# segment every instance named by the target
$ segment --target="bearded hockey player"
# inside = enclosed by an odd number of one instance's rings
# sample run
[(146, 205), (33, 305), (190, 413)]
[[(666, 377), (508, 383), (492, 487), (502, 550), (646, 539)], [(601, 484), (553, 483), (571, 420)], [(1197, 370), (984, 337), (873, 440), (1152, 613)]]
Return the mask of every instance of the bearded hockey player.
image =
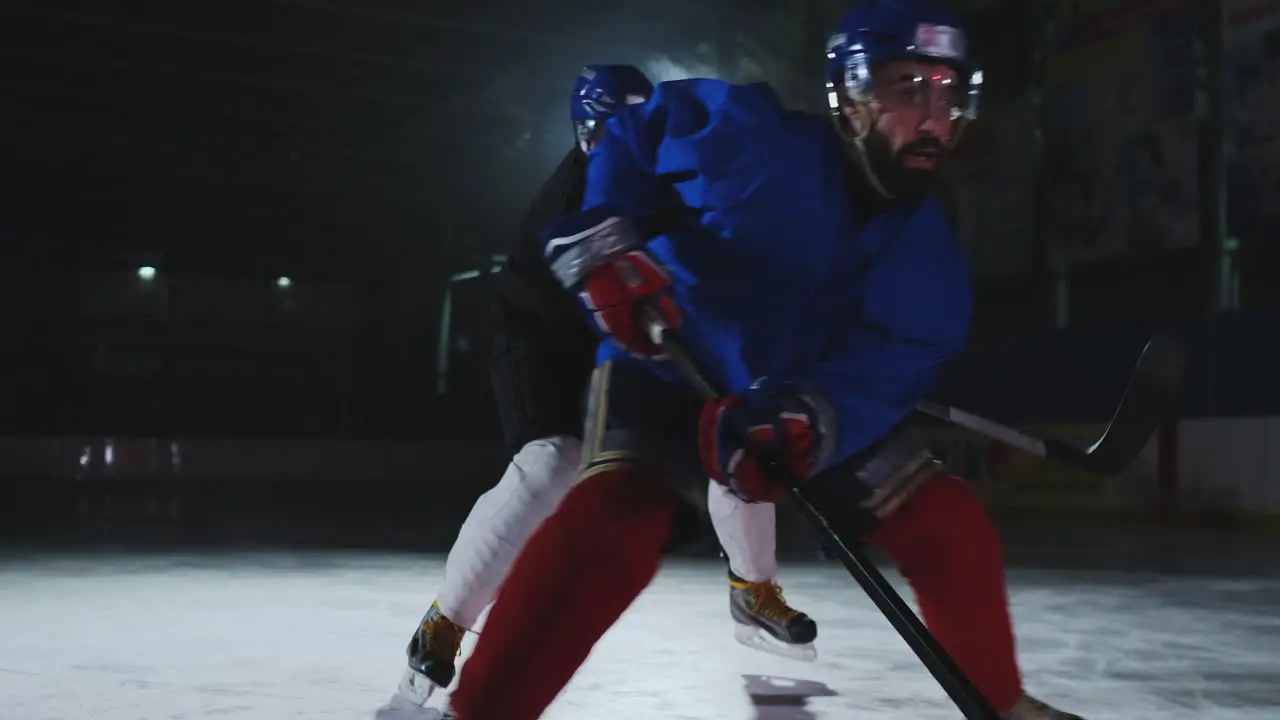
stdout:
[[(652, 92), (652, 85), (639, 69), (625, 65), (591, 65), (578, 78), (571, 97), (571, 117), (577, 142), (536, 196), (521, 226), (520, 240), (500, 274), (496, 308), (498, 328), (491, 374), (507, 446), (514, 457), (497, 485), (480, 497), (463, 525), (446, 562), (444, 585), (407, 646), (408, 664), (399, 688), (407, 698), (424, 705), (436, 688), (451, 684), (463, 636), (494, 598), (523, 543), (577, 481), (581, 455), (582, 404), (599, 340), (584, 321), (576, 297), (561, 286), (543, 260), (539, 232), (560, 216), (580, 209), (585, 186), (587, 156), (604, 132), (605, 121), (625, 106), (644, 102)], [(787, 606), (775, 581), (774, 506), (746, 503), (712, 482), (708, 497), (714, 526), (730, 561), (730, 607), (741, 643), (761, 646), (751, 631), (763, 630), (780, 643), (765, 648), (805, 659), (811, 655), (816, 626), (807, 616)]]
[[(969, 63), (958, 19), (937, 0), (862, 0), (842, 20), (826, 51), (833, 121), (784, 111), (768, 87), (695, 80), (659, 84), (650, 101), (612, 119), (589, 163), (583, 212), (561, 219), (544, 236), (547, 259), (564, 285), (580, 292), (597, 327), (605, 336), (590, 390), (583, 479), (527, 542), (451, 699), (460, 720), (527, 720), (541, 716), (602, 636), (652, 579), (683, 504), (681, 488), (708, 475), (750, 501), (773, 501), (785, 496), (764, 473), (763, 453), (787, 466), (793, 476), (848, 489), (849, 511), (865, 509), (865, 541), (884, 550), (910, 582), (926, 624), (991, 704), (1009, 720), (1073, 718), (1024, 695), (1017, 666), (999, 541), (979, 498), (965, 481), (944, 471), (903, 425), (914, 406), (930, 390), (940, 366), (966, 344), (973, 293), (961, 250), (930, 187), (937, 167), (974, 111), (980, 80)], [(682, 379), (646, 330), (653, 318), (683, 334), (686, 351), (727, 397), (704, 402)], [(638, 228), (676, 206), (693, 218), (648, 242)]]

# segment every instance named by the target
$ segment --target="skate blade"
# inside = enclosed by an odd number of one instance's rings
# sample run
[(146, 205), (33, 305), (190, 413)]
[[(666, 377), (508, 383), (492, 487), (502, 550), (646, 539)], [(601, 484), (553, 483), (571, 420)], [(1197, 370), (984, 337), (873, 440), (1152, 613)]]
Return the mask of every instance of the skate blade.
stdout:
[(811, 643), (797, 644), (788, 644), (775, 639), (762, 629), (752, 625), (735, 624), (734, 638), (737, 642), (748, 648), (790, 659), (805, 662), (814, 662), (817, 658), (817, 652), (815, 646)]
[(446, 709), (425, 708), (412, 701), (400, 693), (396, 693), (387, 704), (379, 708), (373, 716), (373, 720), (457, 720), (456, 716)]
[(425, 707), (439, 688), (439, 686), (423, 676), (406, 667), (398, 686), (398, 692), (400, 696), (418, 706)]

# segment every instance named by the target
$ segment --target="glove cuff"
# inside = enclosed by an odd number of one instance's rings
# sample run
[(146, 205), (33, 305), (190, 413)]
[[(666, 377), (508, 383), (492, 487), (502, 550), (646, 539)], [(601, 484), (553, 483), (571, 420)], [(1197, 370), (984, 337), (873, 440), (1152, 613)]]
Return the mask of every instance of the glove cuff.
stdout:
[(563, 287), (574, 289), (578, 288), (587, 274), (612, 258), (644, 245), (644, 240), (635, 224), (627, 218), (616, 216), (607, 216), (585, 229), (569, 234), (547, 238), (543, 245), (544, 256), (551, 270)]
[(805, 388), (796, 396), (798, 401), (807, 407), (811, 426), (818, 441), (814, 456), (813, 475), (827, 468), (834, 454), (837, 436), (837, 422), (835, 410), (825, 396), (809, 388)]
[(780, 382), (766, 376), (755, 381), (747, 391), (748, 403), (764, 409), (771, 415), (780, 415), (790, 413), (803, 414), (808, 421), (811, 431), (817, 439), (817, 445), (814, 450), (813, 460), (814, 473), (826, 468), (834, 453), (837, 436), (836, 413), (829, 401), (812, 387), (784, 380)]

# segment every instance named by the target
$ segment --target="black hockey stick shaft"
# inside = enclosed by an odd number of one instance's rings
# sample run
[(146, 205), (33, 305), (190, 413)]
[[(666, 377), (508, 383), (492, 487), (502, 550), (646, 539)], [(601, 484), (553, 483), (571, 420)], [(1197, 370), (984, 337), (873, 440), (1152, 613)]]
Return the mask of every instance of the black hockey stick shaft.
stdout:
[[(851, 575), (921, 661), (962, 713), (967, 720), (999, 720), (999, 716), (959, 667), (879, 570), (850, 536), (846, 525), (839, 522), (839, 516), (824, 512), (814, 505), (803, 487), (789, 481), (785, 469), (775, 464), (769, 464), (768, 469), (789, 491), (792, 498), (810, 526), (839, 558)], [(713, 399), (725, 394), (711, 383), (684, 349), (678, 338), (678, 333), (653, 322), (651, 329), (654, 341), (661, 346), (683, 375), (705, 399)]]

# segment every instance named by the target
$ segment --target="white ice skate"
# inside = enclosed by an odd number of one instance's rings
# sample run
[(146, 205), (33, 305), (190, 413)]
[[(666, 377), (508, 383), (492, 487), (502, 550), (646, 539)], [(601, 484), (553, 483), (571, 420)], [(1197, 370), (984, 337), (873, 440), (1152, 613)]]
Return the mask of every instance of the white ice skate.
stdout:
[[(388, 703), (377, 710), (374, 716), (374, 720), (458, 720), (450, 708), (446, 700), (439, 700), (439, 707), (425, 707), (405, 696), (403, 692), (398, 692)], [(443, 697), (443, 693), (437, 693), (435, 697), (439, 698)]]
[[(440, 700), (444, 695), (444, 689), (434, 683), (424, 675), (416, 672), (411, 668), (405, 668), (397, 688), (399, 696), (421, 709), (439, 711), (447, 706), (447, 700)], [(432, 707), (435, 705), (441, 705), (441, 707)], [(430, 714), (425, 717), (435, 717)]]

